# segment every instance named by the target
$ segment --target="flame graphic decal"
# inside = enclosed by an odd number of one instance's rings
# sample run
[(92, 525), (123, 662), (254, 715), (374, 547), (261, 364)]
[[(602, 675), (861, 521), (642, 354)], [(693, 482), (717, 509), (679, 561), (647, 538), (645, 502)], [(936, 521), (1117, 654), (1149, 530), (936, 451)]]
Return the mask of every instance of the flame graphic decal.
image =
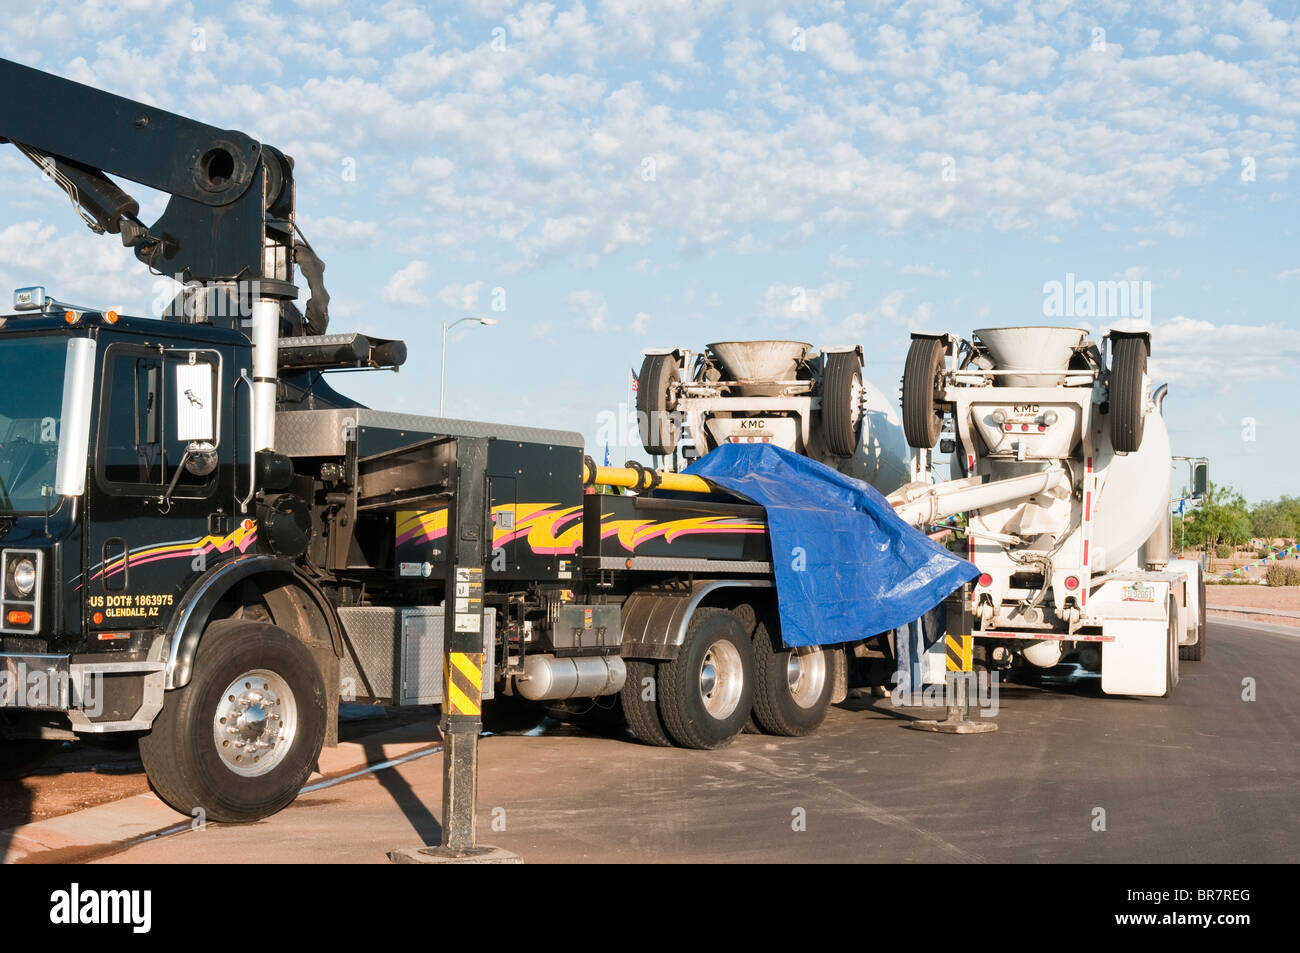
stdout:
[[(583, 531), (582, 506), (560, 507), (552, 503), (531, 503), (493, 507), (494, 524), (493, 547), (497, 548), (522, 538), (533, 552), (540, 554), (573, 555), (581, 545)], [(633, 553), (643, 542), (662, 537), (668, 544), (683, 536), (705, 534), (765, 533), (766, 522), (734, 517), (702, 516), (659, 521), (647, 518), (629, 519), (608, 518), (602, 523), (601, 534), (603, 540), (614, 536), (625, 550)], [(447, 532), (447, 512), (446, 508), (432, 511), (404, 511), (398, 513), (396, 528), (397, 543), (433, 541), (445, 537)], [(511, 521), (502, 519), (502, 514), (513, 514), (513, 529), (503, 529), (500, 525)]]

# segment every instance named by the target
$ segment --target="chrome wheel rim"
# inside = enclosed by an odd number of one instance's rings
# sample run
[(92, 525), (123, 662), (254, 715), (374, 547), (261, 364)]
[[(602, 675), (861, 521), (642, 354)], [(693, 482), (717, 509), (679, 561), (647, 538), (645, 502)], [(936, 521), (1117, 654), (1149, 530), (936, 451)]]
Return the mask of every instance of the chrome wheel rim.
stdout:
[(820, 647), (810, 646), (790, 649), (787, 662), (787, 679), (791, 697), (798, 706), (805, 709), (812, 708), (822, 695), (826, 680), (826, 655)]
[(213, 720), (213, 735), (216, 748), (225, 766), (233, 772), (244, 777), (256, 777), (270, 772), (285, 760), (296, 736), (298, 725), (298, 707), (292, 691), (285, 680), (275, 672), (260, 669), (250, 671), (233, 680), (222, 694)]
[(735, 645), (728, 640), (720, 639), (709, 646), (701, 663), (699, 675), (699, 690), (703, 706), (710, 716), (719, 720), (725, 719), (737, 710), (744, 686), (744, 673), (741, 655)]

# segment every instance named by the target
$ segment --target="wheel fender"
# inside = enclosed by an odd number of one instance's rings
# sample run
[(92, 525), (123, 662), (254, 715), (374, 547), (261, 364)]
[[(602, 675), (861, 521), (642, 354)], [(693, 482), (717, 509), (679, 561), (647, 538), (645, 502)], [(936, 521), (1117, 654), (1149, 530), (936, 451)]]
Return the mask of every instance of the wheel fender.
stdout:
[(725, 589), (772, 588), (771, 581), (754, 579), (734, 579), (730, 580), (695, 580), (688, 589), (646, 589), (633, 592), (624, 603), (622, 609), (623, 641), (621, 654), (625, 657), (658, 660), (671, 660), (684, 640), (693, 613), (712, 594)]
[(864, 350), (862, 345), (846, 346), (828, 346), (821, 349), (824, 356), (828, 356), (833, 354), (850, 353), (855, 355), (860, 367), (865, 367)]
[(1151, 355), (1151, 336), (1149, 331), (1129, 331), (1112, 329), (1107, 335), (1112, 341), (1123, 338), (1132, 338), (1139, 339), (1144, 343), (1148, 357)]
[(237, 584), (255, 576), (273, 573), (292, 576), (297, 586), (307, 595), (326, 621), (334, 654), (341, 659), (343, 652), (342, 632), (333, 607), (318, 586), (300, 572), (291, 559), (260, 554), (247, 554), (225, 562), (199, 578), (182, 597), (165, 633), (169, 645), (165, 687), (169, 690), (184, 687), (190, 680), (199, 643), (211, 613), (226, 594)]

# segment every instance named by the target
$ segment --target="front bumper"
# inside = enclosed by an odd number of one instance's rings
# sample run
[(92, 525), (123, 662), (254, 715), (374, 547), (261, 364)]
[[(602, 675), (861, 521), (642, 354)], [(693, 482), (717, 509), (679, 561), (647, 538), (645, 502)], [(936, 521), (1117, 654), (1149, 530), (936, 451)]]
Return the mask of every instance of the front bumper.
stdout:
[(0, 710), (65, 712), (74, 731), (81, 733), (100, 733), (149, 730), (164, 701), (166, 662), (154, 657), (156, 650), (147, 661), (102, 661), (74, 663), (69, 655), (25, 653), (0, 653)]
[(0, 708), (10, 709), (66, 711), (74, 707), (82, 694), (75, 685), (69, 655), (22, 653), (0, 653)]

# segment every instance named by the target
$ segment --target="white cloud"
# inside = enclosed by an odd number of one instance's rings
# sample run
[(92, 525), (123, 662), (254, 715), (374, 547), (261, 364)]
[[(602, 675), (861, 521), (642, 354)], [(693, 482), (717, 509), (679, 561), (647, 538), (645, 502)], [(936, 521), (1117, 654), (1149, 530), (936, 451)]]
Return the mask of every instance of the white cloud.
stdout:
[(472, 311), (477, 305), (480, 293), (484, 284), (481, 280), (462, 284), (454, 283), (444, 286), (439, 292), (439, 298), (447, 307), (467, 312)]
[(1208, 388), (1219, 392), (1247, 383), (1271, 381), (1283, 376), (1300, 358), (1300, 340), (1295, 333), (1279, 323), (1252, 325), (1232, 323), (1217, 324), (1211, 321), (1179, 315), (1162, 322), (1146, 323), (1131, 319), (1113, 322), (1111, 326), (1121, 329), (1150, 329), (1152, 336), (1152, 351), (1148, 371), (1154, 380), (1184, 383), (1199, 389)]
[(759, 302), (761, 313), (765, 318), (799, 322), (805, 322), (823, 317), (825, 303), (846, 297), (851, 285), (845, 280), (835, 280), (819, 286), (794, 285), (782, 282), (773, 283), (768, 286)]
[(381, 296), (385, 302), (398, 306), (416, 307), (427, 303), (427, 298), (419, 286), (428, 278), (428, 266), (424, 261), (414, 260), (394, 273), (382, 291)]
[(932, 263), (924, 264), (912, 264), (904, 265), (901, 270), (904, 274), (935, 278), (943, 280), (951, 279), (951, 273), (949, 269), (938, 266)]
[(567, 300), (570, 310), (579, 318), (582, 325), (589, 330), (596, 332), (603, 331), (606, 326), (608, 307), (604, 296), (591, 290), (578, 290), (569, 294)]

